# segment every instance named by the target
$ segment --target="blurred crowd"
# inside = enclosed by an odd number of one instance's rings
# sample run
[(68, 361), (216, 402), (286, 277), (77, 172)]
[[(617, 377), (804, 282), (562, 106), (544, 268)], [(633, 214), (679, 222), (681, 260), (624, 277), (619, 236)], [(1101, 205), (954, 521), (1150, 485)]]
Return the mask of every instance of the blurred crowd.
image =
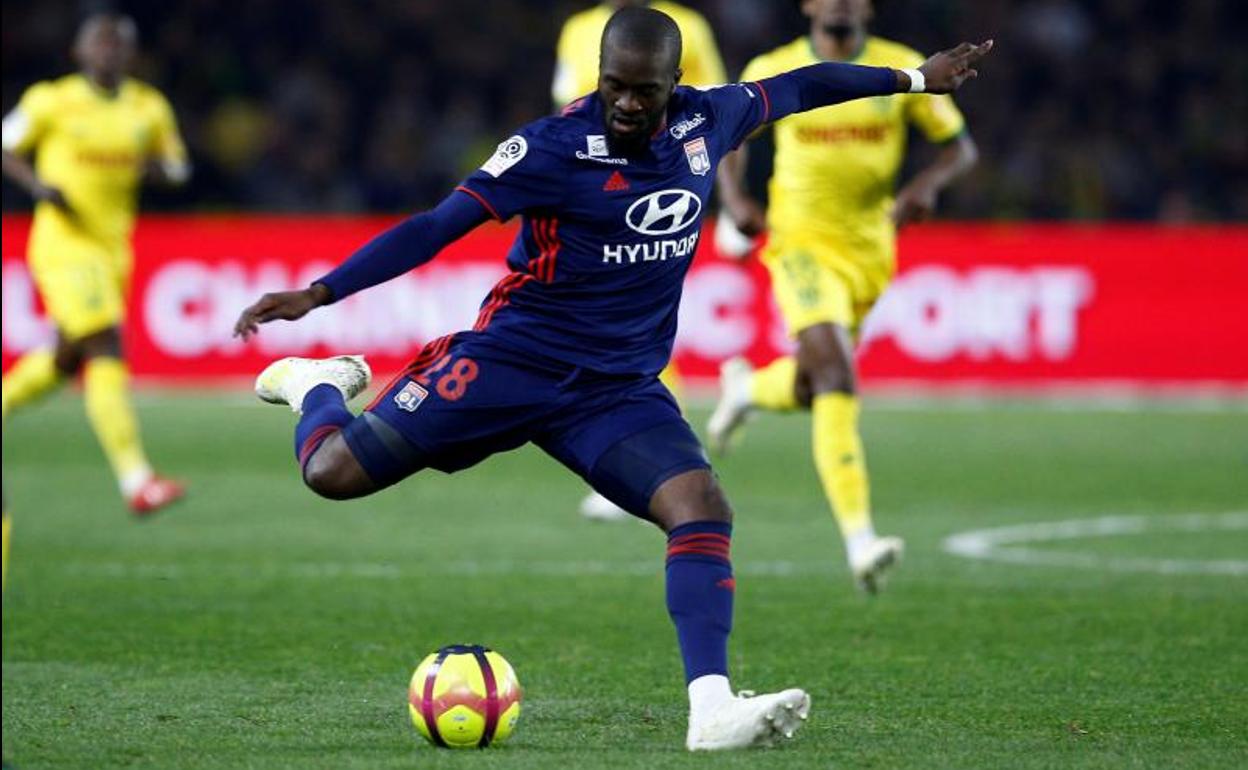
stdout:
[[(402, 211), (428, 207), (485, 158), (514, 127), (549, 112), (554, 45), (563, 19), (590, 2), (526, 0), (254, 0), (243, 3), (196, 0), (87, 1), (5, 0), (3, 7), (3, 108), (7, 112), (30, 83), (74, 70), (68, 48), (82, 15), (100, 7), (128, 12), (139, 23), (142, 51), (136, 74), (162, 88), (174, 104), (195, 163), (196, 176), (188, 188), (148, 200), (158, 207), (204, 210), (329, 211)], [(950, 218), (1206, 221), (1248, 219), (1248, 31), (1228, 0), (876, 0), (875, 33), (930, 52), (966, 39), (995, 38), (998, 44), (981, 77), (958, 96), (983, 154), (979, 168), (947, 194), (941, 213)], [(688, 0), (711, 20), (731, 76), (754, 55), (801, 35), (807, 27), (793, 0)], [(19, 191), (6, 183), (2, 199), (6, 211), (29, 206)]]

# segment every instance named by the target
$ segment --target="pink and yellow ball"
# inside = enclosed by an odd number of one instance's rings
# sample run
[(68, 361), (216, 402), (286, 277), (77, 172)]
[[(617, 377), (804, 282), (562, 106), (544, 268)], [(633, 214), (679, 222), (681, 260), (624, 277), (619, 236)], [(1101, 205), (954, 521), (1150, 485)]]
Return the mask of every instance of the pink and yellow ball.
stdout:
[(451, 645), (430, 654), (417, 667), (410, 682), (408, 700), (410, 714), (417, 731), (435, 746), (451, 748), (482, 748), (507, 739), (513, 732), (521, 710), (522, 689), (511, 666), (499, 653), (478, 645)]

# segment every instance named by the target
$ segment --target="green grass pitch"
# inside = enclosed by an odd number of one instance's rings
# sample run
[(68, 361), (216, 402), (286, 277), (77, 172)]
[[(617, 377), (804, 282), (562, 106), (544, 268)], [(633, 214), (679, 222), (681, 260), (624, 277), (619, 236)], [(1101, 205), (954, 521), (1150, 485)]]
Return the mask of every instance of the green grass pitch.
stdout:
[[(736, 509), (737, 618), (731, 653), (735, 686), (762, 690), (801, 685), (813, 695), (812, 719), (794, 741), (774, 750), (709, 756), (684, 753), (685, 701), (679, 658), (663, 602), (663, 538), (648, 525), (587, 523), (574, 514), (582, 484), (534, 449), (511, 453), (455, 477), (429, 473), (369, 500), (343, 504), (318, 500), (299, 485), (291, 456), (291, 413), (218, 396), (154, 394), (139, 399), (149, 448), (165, 471), (190, 481), (192, 497), (149, 523), (129, 521), (74, 396), (64, 394), (9, 420), (4, 431), (4, 490), (14, 518), (13, 560), (3, 610), (3, 741), (5, 757), (19, 768), (411, 768), (1244, 767), (1248, 760), (1248, 529), (1163, 530), (1029, 544), (1032, 551), (1094, 554), (1099, 567), (1060, 567), (968, 560), (943, 551), (944, 538), (964, 530), (1113, 515), (1171, 516), (1248, 510), (1248, 412), (1242, 405), (1208, 411), (1062, 411), (1022, 402), (977, 409), (869, 404), (864, 420), (879, 530), (908, 538), (908, 556), (885, 593), (873, 600), (854, 593), (808, 457), (809, 423), (803, 416), (764, 417), (750, 426), (747, 443), (717, 467)], [(408, 723), (404, 698), (410, 671), (427, 651), (458, 641), (486, 643), (508, 656), (526, 689), (525, 712), (511, 742), (483, 752), (445, 752), (426, 745)], [(1241, 566), (1213, 575), (1165, 572), (1175, 559)], [(1130, 558), (1149, 560), (1137, 571), (1118, 570)]]

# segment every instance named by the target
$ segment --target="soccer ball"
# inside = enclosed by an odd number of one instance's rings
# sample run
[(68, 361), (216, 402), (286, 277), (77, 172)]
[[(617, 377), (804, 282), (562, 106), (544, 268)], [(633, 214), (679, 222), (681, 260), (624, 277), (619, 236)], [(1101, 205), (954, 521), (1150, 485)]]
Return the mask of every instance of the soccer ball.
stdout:
[(409, 686), (408, 703), (412, 721), (423, 737), (436, 746), (447, 748), (482, 748), (508, 738), (513, 731), (521, 710), (522, 691), (512, 667), (499, 653), (479, 645), (450, 645), (428, 655), (415, 670)]

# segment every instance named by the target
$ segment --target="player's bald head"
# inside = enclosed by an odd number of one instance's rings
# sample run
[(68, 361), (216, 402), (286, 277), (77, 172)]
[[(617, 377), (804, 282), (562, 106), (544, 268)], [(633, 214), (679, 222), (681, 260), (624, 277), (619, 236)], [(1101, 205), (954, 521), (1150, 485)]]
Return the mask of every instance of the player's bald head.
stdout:
[(600, 54), (602, 58), (607, 57), (609, 52), (627, 51), (633, 53), (662, 58), (662, 67), (674, 72), (679, 68), (682, 52), (682, 40), (679, 28), (671, 18), (662, 12), (647, 7), (629, 6), (616, 11), (609, 19), (603, 33)]
[(681, 38), (679, 29), (670, 17), (660, 12), (644, 7), (627, 7), (614, 12), (605, 27), (601, 44), (598, 95), (603, 107), (608, 139), (615, 152), (627, 153), (642, 148), (662, 121), (668, 103), (680, 78)]

